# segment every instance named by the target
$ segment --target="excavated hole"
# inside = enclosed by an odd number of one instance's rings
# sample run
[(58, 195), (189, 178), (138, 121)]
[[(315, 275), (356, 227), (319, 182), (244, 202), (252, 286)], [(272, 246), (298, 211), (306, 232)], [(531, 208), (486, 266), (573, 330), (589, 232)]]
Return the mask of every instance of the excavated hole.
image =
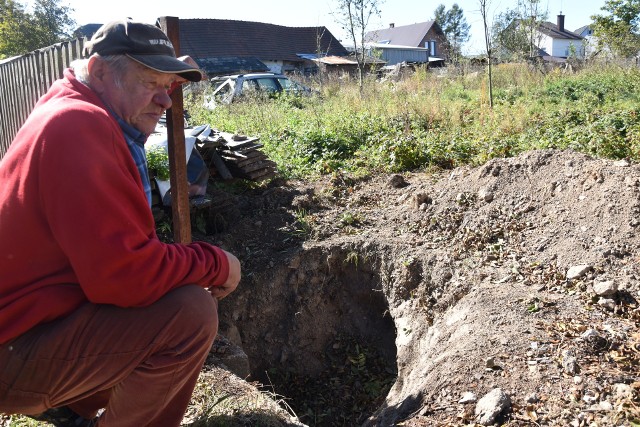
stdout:
[(397, 376), (394, 322), (389, 313), (387, 300), (381, 288), (380, 276), (362, 255), (340, 248), (325, 250), (317, 249), (300, 253), (289, 265), (270, 274), (271, 283), (264, 283), (262, 278), (255, 280), (261, 287), (247, 296), (248, 319), (238, 321), (252, 369), (252, 376), (289, 405), (302, 422), (310, 426), (360, 425), (382, 404)]

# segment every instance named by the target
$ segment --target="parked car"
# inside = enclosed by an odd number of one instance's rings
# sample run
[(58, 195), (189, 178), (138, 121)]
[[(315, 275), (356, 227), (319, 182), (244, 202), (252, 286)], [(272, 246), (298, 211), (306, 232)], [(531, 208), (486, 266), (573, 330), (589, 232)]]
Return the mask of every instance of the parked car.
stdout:
[(205, 97), (205, 102), (208, 107), (212, 108), (220, 104), (228, 104), (237, 100), (243, 97), (254, 96), (269, 96), (278, 93), (284, 92), (299, 95), (308, 95), (312, 93), (311, 89), (301, 84), (290, 79), (286, 76), (282, 74), (268, 73), (249, 73), (247, 74), (240, 74), (214, 77), (210, 81), (214, 89), (212, 94)]

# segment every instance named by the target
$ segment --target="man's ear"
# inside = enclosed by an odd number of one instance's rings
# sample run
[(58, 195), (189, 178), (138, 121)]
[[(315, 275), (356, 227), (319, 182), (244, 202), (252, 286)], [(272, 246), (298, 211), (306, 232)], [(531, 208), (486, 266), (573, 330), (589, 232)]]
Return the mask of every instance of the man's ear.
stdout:
[(90, 84), (93, 90), (99, 94), (103, 93), (105, 85), (105, 78), (107, 74), (107, 66), (105, 62), (101, 59), (95, 56), (90, 57), (87, 65), (87, 69), (90, 77)]

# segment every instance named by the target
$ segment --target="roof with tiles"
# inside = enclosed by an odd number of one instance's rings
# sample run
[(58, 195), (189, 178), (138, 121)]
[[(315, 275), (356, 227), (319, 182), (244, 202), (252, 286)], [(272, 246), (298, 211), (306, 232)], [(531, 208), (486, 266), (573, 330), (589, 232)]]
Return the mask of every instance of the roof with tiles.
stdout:
[(550, 22), (542, 22), (539, 26), (539, 31), (544, 34), (555, 39), (560, 39), (581, 40), (584, 38), (579, 35), (566, 29), (562, 30), (557, 25)]
[(318, 46), (323, 54), (341, 56), (346, 56), (348, 52), (326, 27), (289, 27), (265, 23), (233, 20), (209, 19), (180, 19), (180, 55), (189, 55), (195, 58), (205, 58), (227, 56), (243, 57), (247, 56), (256, 57), (262, 60), (285, 60), (298, 62), (302, 60), (297, 54), (314, 53), (318, 51)]
[(435, 26), (436, 32), (440, 33), (442, 32), (436, 22), (432, 20), (424, 22), (401, 26), (395, 26), (367, 32), (365, 36), (365, 41), (369, 42), (384, 43), (395, 45), (422, 47), (421, 43), (426, 34)]

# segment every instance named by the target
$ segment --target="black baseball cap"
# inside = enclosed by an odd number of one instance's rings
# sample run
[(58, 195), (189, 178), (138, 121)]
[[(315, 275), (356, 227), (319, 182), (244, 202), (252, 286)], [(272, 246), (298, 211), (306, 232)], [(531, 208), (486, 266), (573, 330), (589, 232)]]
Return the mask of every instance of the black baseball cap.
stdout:
[(202, 71), (176, 58), (175, 51), (171, 42), (162, 30), (154, 25), (126, 20), (119, 20), (102, 25), (93, 36), (85, 45), (85, 50), (88, 56), (96, 53), (103, 56), (123, 54), (141, 64), (158, 72), (165, 73), (177, 74), (186, 79), (195, 82), (200, 81), (203, 77)]

